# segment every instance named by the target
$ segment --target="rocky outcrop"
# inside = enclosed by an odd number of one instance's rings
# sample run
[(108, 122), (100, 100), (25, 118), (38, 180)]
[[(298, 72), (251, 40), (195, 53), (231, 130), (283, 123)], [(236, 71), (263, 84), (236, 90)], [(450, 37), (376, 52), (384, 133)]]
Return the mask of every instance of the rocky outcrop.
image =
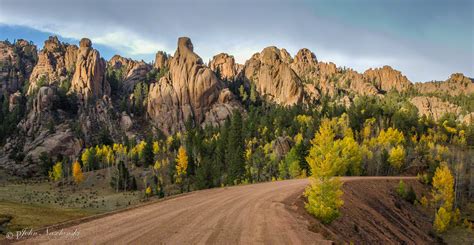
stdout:
[(122, 86), (122, 90), (129, 93), (129, 92), (133, 91), (135, 85), (139, 82), (145, 81), (146, 75), (152, 70), (152, 66), (148, 64), (143, 61), (137, 61), (127, 58), (122, 57), (118, 55), (114, 55), (108, 63), (109, 68), (112, 69), (119, 70), (121, 75), (121, 79), (123, 80)]
[(92, 48), (92, 43), (88, 38), (84, 38), (80, 41), (80, 45), (75, 66), (75, 71), (72, 79), (70, 92), (77, 92), (79, 98), (85, 101), (91, 98), (100, 98), (110, 95), (110, 86), (105, 76), (106, 66), (105, 60), (101, 58), (99, 52)]
[(34, 68), (30, 78), (30, 85), (27, 93), (30, 94), (39, 87), (50, 84), (54, 84), (59, 85), (66, 80), (70, 80), (74, 71), (78, 50), (77, 46), (62, 43), (54, 36), (45, 41), (43, 49), (40, 52), (38, 56), (38, 63)]
[(372, 83), (377, 89), (382, 91), (387, 92), (391, 90), (395, 90), (399, 92), (405, 91), (411, 87), (412, 85), (410, 81), (398, 71), (394, 69), (389, 66), (383, 66), (382, 68), (370, 69), (365, 71), (363, 75), (364, 75), (365, 79)]
[(439, 82), (435, 82), (415, 83), (415, 87), (417, 91), (423, 94), (442, 94), (446, 93), (453, 96), (463, 94), (469, 94), (474, 93), (474, 80), (468, 77), (467, 77), (460, 73), (455, 73), (450, 76), (450, 78), (445, 81)]
[(246, 63), (241, 74), (241, 79), (247, 83), (254, 83), (257, 91), (260, 95), (275, 103), (282, 105), (293, 105), (302, 102), (304, 97), (303, 90), (303, 85), (300, 78), (290, 66), (291, 57), (286, 50), (281, 50), (275, 47), (267, 47), (260, 53), (254, 54)]
[(410, 102), (417, 107), (420, 116), (424, 115), (435, 120), (437, 120), (443, 116), (444, 114), (449, 113), (459, 114), (461, 110), (460, 107), (457, 106), (448, 102), (445, 102), (440, 99), (436, 97), (417, 96), (411, 99)]
[(9, 98), (9, 107), (8, 107), (10, 112), (11, 112), (20, 105), (23, 98), (23, 97), (20, 91), (18, 91), (10, 95)]
[(232, 81), (237, 77), (238, 73), (242, 70), (243, 66), (236, 63), (234, 57), (225, 53), (220, 53), (222, 54), (215, 55), (211, 61), (209, 62), (209, 66), (211, 70), (215, 72), (219, 77), (220, 78), (224, 80)]
[(20, 39), (13, 44), (6, 41), (0, 41), (0, 94), (11, 94), (22, 88), (24, 84), (28, 81), (34, 67), (38, 58), (36, 46), (24, 40)]
[[(300, 50), (299, 50), (295, 57), (291, 63), (291, 68), (295, 71), (298, 76), (305, 81), (312, 79), (317, 76), (318, 76), (318, 62), (315, 54), (309, 50), (305, 48)], [(336, 68), (334, 65), (334, 73), (336, 72)]]
[(168, 67), (168, 65), (170, 57), (166, 53), (162, 51), (158, 51), (156, 54), (155, 58), (155, 62), (153, 67), (158, 70), (160, 70), (166, 67)]
[(190, 39), (182, 36), (178, 41), (178, 47), (173, 57), (169, 63), (169, 73), (163, 77), (156, 83), (151, 84), (148, 97), (147, 106), (147, 112), (154, 125), (164, 132), (168, 134), (184, 129), (184, 124), (186, 120), (193, 119), (197, 124), (217, 122), (228, 116), (233, 109), (239, 108), (237, 103), (233, 97), (232, 93), (226, 89), (224, 85), (209, 68), (204, 65), (201, 58), (193, 52), (193, 46)]

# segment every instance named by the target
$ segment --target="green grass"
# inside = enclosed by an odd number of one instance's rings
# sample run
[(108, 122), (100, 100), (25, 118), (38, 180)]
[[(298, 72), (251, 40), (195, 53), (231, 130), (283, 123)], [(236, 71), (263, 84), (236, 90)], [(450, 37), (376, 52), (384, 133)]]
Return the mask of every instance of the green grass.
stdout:
[(80, 218), (94, 214), (94, 212), (89, 210), (72, 209), (60, 208), (37, 205), (16, 203), (16, 202), (0, 201), (0, 219), (8, 217), (12, 218), (6, 226), (6, 232), (11, 231), (15, 231), (25, 229), (34, 229), (70, 220)]

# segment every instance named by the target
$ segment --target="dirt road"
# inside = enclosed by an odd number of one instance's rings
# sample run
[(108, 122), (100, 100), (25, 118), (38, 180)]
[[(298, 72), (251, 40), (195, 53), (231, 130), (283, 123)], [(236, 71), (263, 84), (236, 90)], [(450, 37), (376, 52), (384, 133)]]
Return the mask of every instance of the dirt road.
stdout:
[[(58, 240), (44, 235), (32, 240), (20, 241), (26, 244), (142, 244), (324, 244), (328, 243), (321, 235), (308, 230), (307, 221), (297, 215), (288, 204), (302, 193), (309, 182), (308, 178), (296, 180), (281, 181), (200, 191), (179, 197), (108, 216), (70, 227), (66, 228), (63, 232), (73, 232), (77, 229), (78, 239), (74, 240)], [(355, 181), (368, 178), (375, 179), (385, 179), (393, 177), (344, 177), (343, 181)], [(394, 177), (400, 179), (405, 177)]]

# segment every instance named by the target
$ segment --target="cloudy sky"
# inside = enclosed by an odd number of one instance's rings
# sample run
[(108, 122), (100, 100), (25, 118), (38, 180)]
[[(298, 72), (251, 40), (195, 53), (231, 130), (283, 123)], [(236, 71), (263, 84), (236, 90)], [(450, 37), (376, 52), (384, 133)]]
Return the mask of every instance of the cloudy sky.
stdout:
[(58, 35), (61, 40), (76, 44), (80, 38), (88, 36), (106, 59), (116, 54), (152, 62), (157, 49), (174, 53), (178, 36), (188, 36), (192, 39), (196, 52), (206, 61), (217, 53), (226, 52), (235, 56), (238, 62), (243, 63), (254, 53), (272, 45), (286, 49), (293, 55), (301, 48), (306, 47), (313, 51), (319, 60), (333, 62), (340, 66), (351, 67), (361, 72), (370, 67), (379, 67), (387, 64), (401, 71), (412, 81), (444, 80), (457, 71), (474, 78), (474, 1), (470, 0), (281, 0), (202, 0), (198, 1), (188, 0), (41, 0), (0, 0), (0, 40), (21, 38), (31, 40), (41, 47), (45, 39), (51, 34)]

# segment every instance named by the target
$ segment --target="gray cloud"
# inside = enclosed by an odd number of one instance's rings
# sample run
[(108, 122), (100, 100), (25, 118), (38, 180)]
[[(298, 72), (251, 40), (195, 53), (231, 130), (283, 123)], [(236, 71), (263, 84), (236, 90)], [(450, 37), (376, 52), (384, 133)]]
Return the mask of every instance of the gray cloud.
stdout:
[[(216, 0), (194, 1), (187, 0), (169, 1), (154, 1), (150, 0), (130, 1), (117, 0), (95, 1), (90, 0), (82, 1), (48, 0), (44, 1), (29, 0), (0, 0), (0, 23), (24, 25), (43, 31), (53, 32), (65, 37), (78, 39), (84, 36), (90, 37), (94, 42), (104, 44), (133, 56), (148, 55), (160, 49), (173, 53), (178, 36), (188, 36), (192, 38), (197, 53), (207, 60), (219, 52), (227, 52), (234, 55), (239, 62), (243, 62), (253, 54), (270, 45), (287, 48), (294, 55), (299, 48), (307, 47), (312, 50), (320, 60), (331, 61), (340, 66), (352, 67), (359, 71), (388, 64), (401, 71), (413, 81), (444, 80), (453, 72), (462, 72), (473, 77), (474, 53), (472, 46), (466, 50), (461, 49), (452, 43), (446, 45), (406, 37), (384, 28), (372, 29), (363, 24), (353, 23), (342, 18), (332, 18), (330, 13), (320, 14), (317, 4), (305, 1), (244, 1)], [(473, 40), (472, 30), (467, 32), (465, 38)]]

